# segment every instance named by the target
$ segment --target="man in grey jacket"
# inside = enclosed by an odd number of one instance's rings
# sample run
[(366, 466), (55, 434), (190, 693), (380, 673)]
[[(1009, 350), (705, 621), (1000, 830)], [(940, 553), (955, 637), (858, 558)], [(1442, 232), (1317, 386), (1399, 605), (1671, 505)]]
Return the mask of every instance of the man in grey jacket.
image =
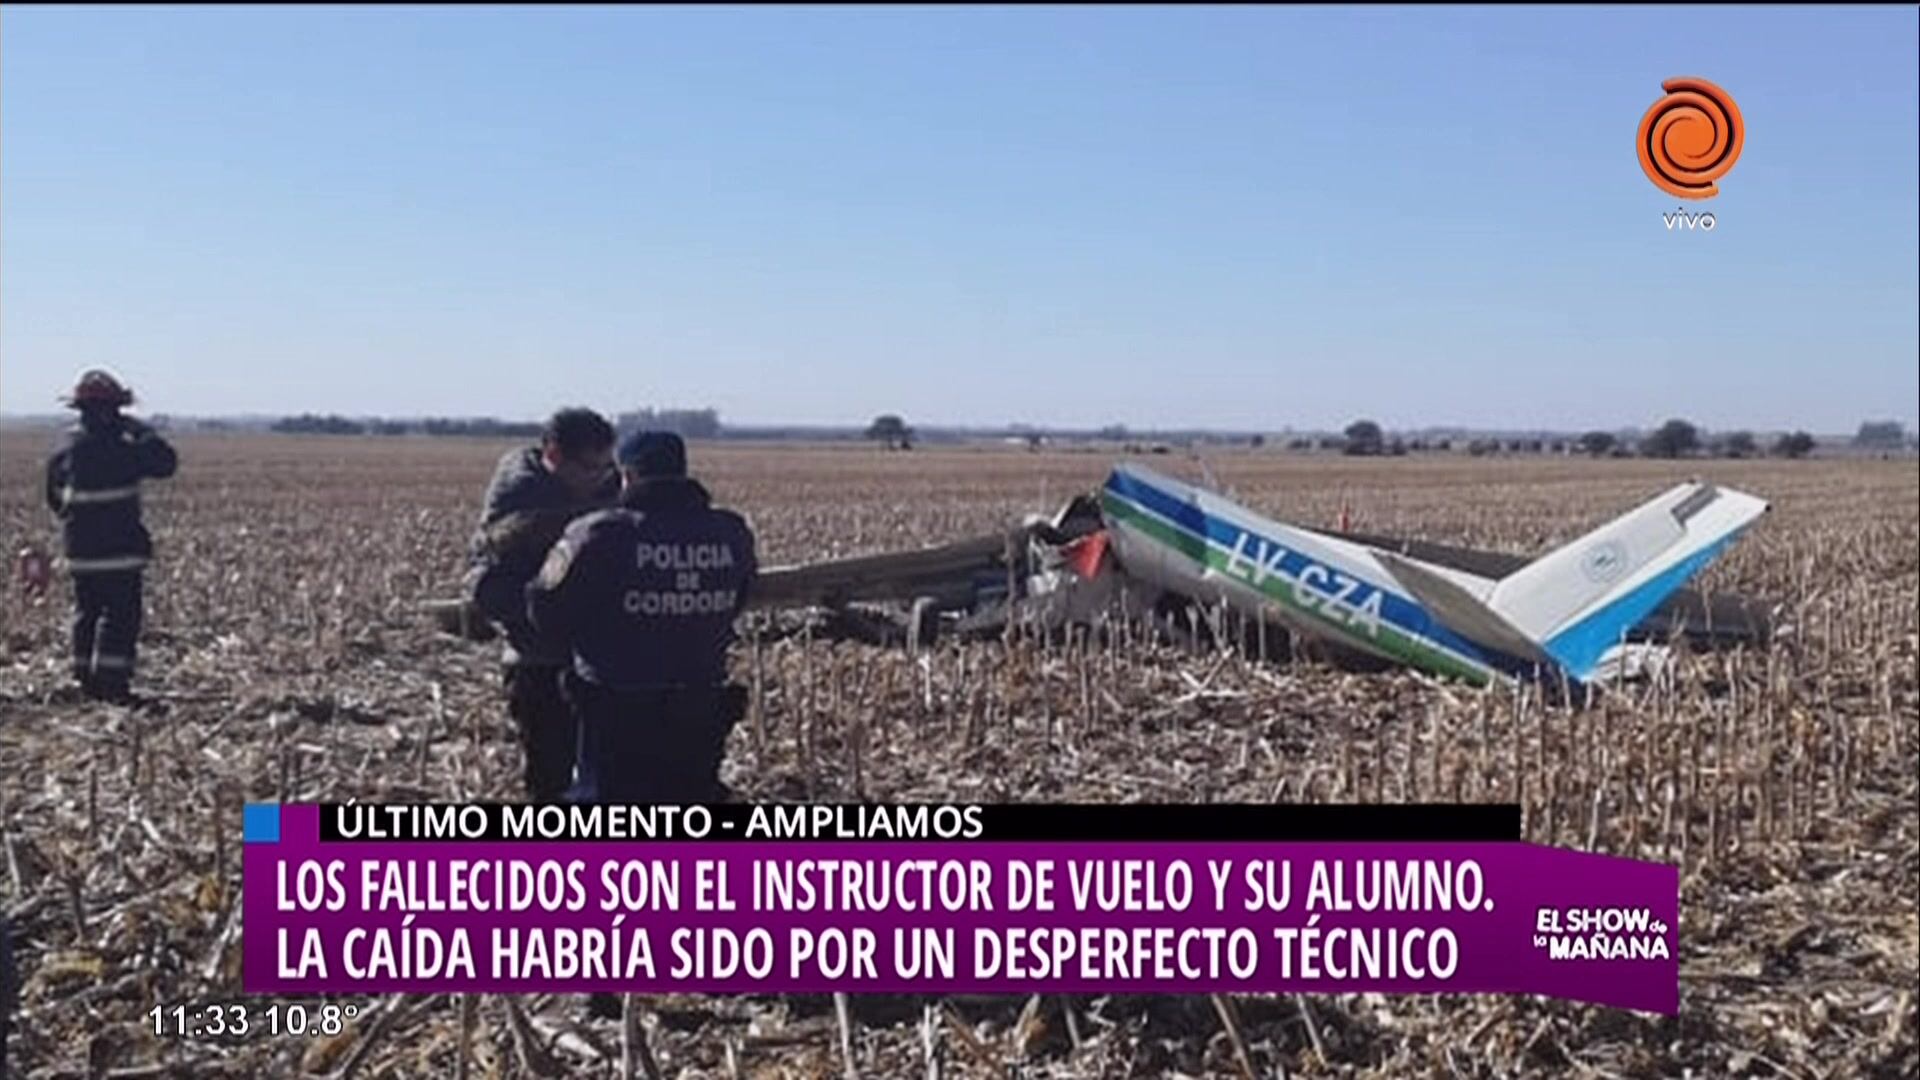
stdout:
[(574, 518), (615, 503), (621, 484), (612, 460), (615, 431), (603, 416), (585, 408), (566, 408), (551, 416), (539, 446), (517, 448), (502, 456), (490, 484), (479, 529), (472, 542), (473, 565), (469, 578), (474, 603), (500, 630), (505, 638), (504, 677), (509, 713), (514, 720), (525, 755), (524, 781), (528, 798), (536, 802), (557, 801), (571, 783), (577, 737), (572, 714), (560, 691), (560, 674), (572, 658), (545, 647), (528, 619), (525, 588), (539, 571), (551, 547)]

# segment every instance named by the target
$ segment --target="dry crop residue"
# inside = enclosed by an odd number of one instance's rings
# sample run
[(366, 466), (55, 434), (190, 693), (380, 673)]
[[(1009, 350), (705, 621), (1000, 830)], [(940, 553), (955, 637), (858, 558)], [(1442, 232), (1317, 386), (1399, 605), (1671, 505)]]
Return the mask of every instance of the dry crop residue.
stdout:
[[(1430, 457), (1361, 461), (1268, 451), (1212, 455), (1214, 476), (1239, 499), (1275, 517), (1329, 525), (1348, 504), (1355, 528), (1529, 552), (1553, 545), (1695, 472), (1771, 498), (1776, 510), (1698, 584), (1776, 598), (1792, 631), (1765, 652), (1688, 658), (1678, 681), (1582, 713), (1423, 679), (1183, 653), (1141, 630), (1094, 647), (1022, 640), (936, 647), (925, 668), (902, 652), (792, 637), (760, 645), (761, 712), (735, 734), (726, 779), (746, 797), (908, 800), (1288, 800), (1521, 799), (1530, 839), (1682, 865), (1682, 1015), (1667, 1020), (1532, 999), (1271, 998), (849, 999), (853, 1064), (861, 1077), (925, 1075), (930, 1052), (948, 1076), (1240, 1076), (1242, 1058), (1261, 1075), (1890, 1077), (1916, 1074), (1917, 826), (1916, 610), (1920, 480), (1910, 462), (1663, 462)], [(9, 581), (0, 610), (0, 901), (18, 928), (25, 986), (14, 1052), (29, 1077), (280, 1077), (355, 1071), (360, 1077), (618, 1075), (619, 1026), (585, 1019), (579, 997), (375, 1000), (339, 1040), (220, 1046), (156, 1041), (145, 1018), (153, 1004), (232, 998), (238, 982), (238, 806), (243, 802), (515, 798), (519, 757), (500, 703), (494, 649), (434, 634), (415, 606), (456, 589), (465, 541), (499, 444), (449, 439), (314, 439), (184, 436), (180, 477), (148, 488), (147, 515), (158, 541), (139, 685), (169, 703), (164, 715), (52, 701), (64, 677), (65, 587), (31, 602)], [(750, 514), (768, 563), (879, 551), (996, 529), (1099, 482), (1108, 453), (694, 446), (693, 464), (721, 500)], [(674, 997), (647, 999), (648, 1048), (664, 1075), (817, 1076), (844, 1073), (839, 1025), (830, 1000)], [(44, 436), (0, 436), (0, 540), (53, 539), (38, 487)]]

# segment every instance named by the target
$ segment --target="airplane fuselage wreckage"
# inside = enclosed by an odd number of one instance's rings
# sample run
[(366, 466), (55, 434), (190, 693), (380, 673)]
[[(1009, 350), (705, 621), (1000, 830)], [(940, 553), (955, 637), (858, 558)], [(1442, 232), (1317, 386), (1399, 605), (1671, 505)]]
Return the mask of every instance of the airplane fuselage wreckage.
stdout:
[[(1683, 482), (1570, 543), (1534, 557), (1280, 523), (1215, 494), (1130, 461), (1114, 467), (1096, 496), (1076, 497), (1051, 520), (1030, 519), (1019, 528), (924, 549), (762, 569), (749, 594), (751, 610), (824, 609), (832, 616), (823, 632), (922, 645), (942, 631), (966, 636), (1002, 632), (1015, 621), (1051, 630), (1074, 625), (1095, 627), (1118, 616), (1153, 620), (1177, 634), (1183, 609), (1189, 634), (1224, 634), (1226, 611), (1278, 639), (1316, 641), (1337, 659), (1412, 668), (1478, 685), (1548, 679), (1589, 685), (1657, 669), (1675, 638), (1704, 648), (1763, 642), (1772, 629), (1762, 606), (1735, 595), (1702, 596), (1683, 586), (1769, 510), (1766, 501), (1701, 481)], [(444, 629), (486, 637), (465, 604), (435, 604)], [(904, 624), (872, 610), (874, 605), (909, 606)]]
[(1123, 465), (1113, 470), (1101, 492), (1101, 507), (1120, 564), (1129, 574), (1171, 590), (1218, 597), (1239, 611), (1271, 612), (1291, 629), (1390, 661), (1475, 683), (1563, 674), (1577, 683), (1629, 672), (1651, 653), (1627, 634), (1769, 509), (1764, 500), (1700, 482), (1683, 483), (1586, 535), (1496, 577), (1347, 538), (1288, 526), (1258, 516), (1222, 498), (1143, 468)]

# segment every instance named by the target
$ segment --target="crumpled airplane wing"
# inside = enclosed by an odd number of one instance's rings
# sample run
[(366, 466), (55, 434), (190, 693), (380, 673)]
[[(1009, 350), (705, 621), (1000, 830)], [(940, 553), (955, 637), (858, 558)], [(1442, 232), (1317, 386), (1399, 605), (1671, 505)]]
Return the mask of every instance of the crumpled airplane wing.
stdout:
[(1007, 580), (1010, 553), (1024, 550), (1029, 532), (1023, 528), (1004, 534), (970, 538), (918, 550), (856, 557), (800, 565), (763, 568), (757, 576), (747, 606), (757, 609), (839, 605), (856, 602), (911, 602), (923, 596), (956, 601)]
[(1510, 655), (1545, 665), (1553, 664), (1553, 658), (1535, 641), (1466, 587), (1432, 567), (1387, 551), (1375, 551), (1374, 556), (1392, 575), (1435, 619), (1468, 639)]

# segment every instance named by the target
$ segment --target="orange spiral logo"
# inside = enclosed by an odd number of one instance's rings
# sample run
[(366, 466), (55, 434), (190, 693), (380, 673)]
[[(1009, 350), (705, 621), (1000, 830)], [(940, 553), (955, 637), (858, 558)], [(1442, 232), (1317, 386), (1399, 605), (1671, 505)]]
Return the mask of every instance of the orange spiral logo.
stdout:
[(1683, 199), (1707, 199), (1720, 193), (1715, 182), (1727, 174), (1739, 159), (1744, 143), (1744, 123), (1735, 101), (1719, 86), (1699, 78), (1670, 78), (1661, 85), (1667, 95), (1654, 103), (1639, 123), (1638, 157), (1649, 179), (1664, 191)]

